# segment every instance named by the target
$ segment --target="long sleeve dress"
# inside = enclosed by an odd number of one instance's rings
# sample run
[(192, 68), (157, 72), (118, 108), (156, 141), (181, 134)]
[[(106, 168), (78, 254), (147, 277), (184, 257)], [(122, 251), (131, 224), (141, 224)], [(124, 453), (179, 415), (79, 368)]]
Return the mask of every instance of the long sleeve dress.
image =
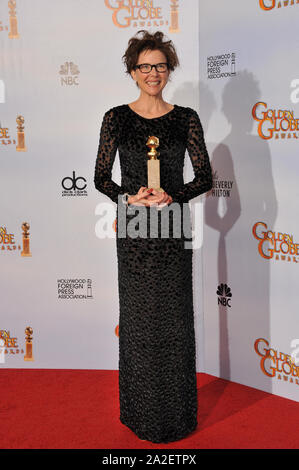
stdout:
[[(212, 173), (199, 116), (192, 108), (175, 105), (171, 111), (157, 118), (144, 118), (125, 104), (110, 109), (105, 113), (101, 127), (94, 179), (95, 187), (116, 203), (117, 231), (116, 242), (118, 267), (119, 321), (119, 387), (120, 421), (134, 432), (139, 438), (157, 443), (165, 443), (182, 439), (197, 427), (197, 393), (195, 337), (193, 303), (192, 272), (191, 220), (188, 201), (197, 196), (210, 190), (212, 186)], [(120, 196), (124, 193), (136, 194), (141, 186), (147, 186), (147, 140), (149, 136), (159, 137), (160, 182), (162, 187), (173, 199), (173, 203), (160, 209), (123, 204)], [(186, 148), (191, 160), (195, 176), (192, 181), (184, 184), (183, 171)], [(110, 178), (117, 148), (119, 152), (121, 172), (121, 186)], [(162, 229), (165, 218), (169, 221), (167, 237)], [(170, 206), (180, 208), (180, 216), (175, 215)], [(132, 225), (137, 232), (133, 236)]]

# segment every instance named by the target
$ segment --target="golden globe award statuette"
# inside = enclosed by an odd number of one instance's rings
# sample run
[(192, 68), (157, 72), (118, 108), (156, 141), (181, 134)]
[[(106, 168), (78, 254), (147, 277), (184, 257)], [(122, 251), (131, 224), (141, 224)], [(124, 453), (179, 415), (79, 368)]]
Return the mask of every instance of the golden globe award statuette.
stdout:
[(16, 148), (17, 151), (26, 151), (27, 149), (25, 145), (25, 141), (24, 126), (24, 117), (22, 116), (18, 116), (16, 119), (17, 125), (18, 123), (17, 130), (18, 144)]
[(29, 242), (30, 241), (29, 236), (29, 231), (30, 225), (26, 222), (25, 221), (22, 225), (23, 233), (23, 249), (21, 253), (21, 256), (27, 257), (31, 257), (32, 256), (30, 251)]
[(148, 171), (148, 188), (154, 188), (155, 190), (163, 192), (163, 190), (160, 186), (160, 161), (156, 157), (159, 156), (159, 152), (155, 148), (159, 146), (159, 138), (154, 136), (149, 136), (146, 144), (151, 150), (147, 154), (149, 158), (147, 163)]
[(8, 35), (9, 38), (19, 38), (19, 36), (17, 26), (16, 7), (16, 1), (14, 0), (9, 0), (8, 3), (9, 11), (9, 15), (10, 31)]
[(25, 331), (26, 337), (25, 336), (26, 346), (26, 352), (24, 357), (24, 361), (34, 361), (34, 360), (32, 352), (32, 339), (33, 329), (30, 327), (26, 327)]

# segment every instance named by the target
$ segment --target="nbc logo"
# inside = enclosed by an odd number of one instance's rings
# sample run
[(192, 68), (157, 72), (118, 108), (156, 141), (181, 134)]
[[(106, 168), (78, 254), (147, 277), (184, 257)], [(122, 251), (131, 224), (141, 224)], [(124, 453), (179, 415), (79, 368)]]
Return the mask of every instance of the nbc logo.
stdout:
[(231, 307), (230, 302), (232, 295), (230, 287), (225, 283), (226, 284), (221, 283), (218, 287), (216, 293), (218, 296), (218, 305), (221, 304), (221, 305)]

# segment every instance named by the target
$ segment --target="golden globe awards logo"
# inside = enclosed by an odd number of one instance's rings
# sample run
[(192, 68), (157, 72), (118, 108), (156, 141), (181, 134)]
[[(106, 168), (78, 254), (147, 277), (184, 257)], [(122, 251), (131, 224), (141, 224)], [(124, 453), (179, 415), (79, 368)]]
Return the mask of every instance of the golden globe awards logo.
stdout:
[(162, 7), (154, 4), (154, 0), (104, 0), (106, 7), (112, 10), (112, 20), (115, 26), (119, 28), (136, 27), (160, 27), (165, 25), (169, 26), (169, 32), (174, 33), (179, 32), (179, 4), (178, 0), (169, 0), (170, 20), (165, 19), (162, 13)]
[(258, 240), (258, 252), (262, 258), (267, 260), (272, 259), (290, 262), (299, 263), (299, 244), (293, 242), (293, 235), (285, 233), (268, 230), (267, 224), (263, 222), (256, 222), (252, 229), (252, 233), (255, 239)]
[(290, 110), (276, 109), (268, 109), (267, 103), (261, 102), (257, 102), (252, 109), (252, 117), (259, 123), (257, 128), (258, 134), (262, 139), (267, 140), (274, 138), (277, 139), (291, 139), (289, 138), (298, 139), (299, 137), (299, 119), (294, 118), (294, 112)]
[[(8, 232), (6, 227), (0, 225), (0, 252), (6, 251), (7, 252), (12, 252), (21, 250), (21, 245), (17, 246), (14, 239), (15, 235)], [(23, 222), (21, 226), (22, 230), (22, 250), (20, 253), (22, 257), (31, 257), (30, 246), (30, 231), (29, 233), (30, 226), (27, 222)]]
[(299, 366), (296, 366), (293, 359), (291, 355), (280, 352), (274, 349), (269, 347), (269, 343), (266, 339), (262, 338), (257, 338), (254, 344), (254, 349), (256, 353), (260, 356), (260, 368), (263, 373), (267, 376), (271, 378), (275, 377), (279, 380), (283, 380), (290, 383), (294, 383), (299, 385)]
[(10, 331), (6, 330), (2, 329), (4, 330), (0, 330), (0, 337), (3, 350), (3, 354), (7, 355), (7, 354), (11, 355), (24, 354), (24, 350), (19, 348), (18, 344), (18, 340), (17, 337), (12, 337), (10, 333)]
[(7, 252), (11, 252), (19, 250), (21, 250), (21, 245), (16, 245), (14, 238), (15, 237), (14, 233), (10, 233), (8, 232), (6, 227), (2, 226), (2, 228), (0, 225), (0, 252), (6, 251)]
[(2, 127), (0, 122), (0, 148), (6, 148), (2, 146), (5, 146), (13, 144), (14, 144), (15, 146), (16, 142), (12, 137), (11, 139), (9, 129), (8, 127)]
[[(5, 363), (6, 356), (13, 357), (13, 355), (24, 354), (24, 350), (19, 348), (18, 343), (17, 337), (11, 337), (10, 331), (2, 329), (4, 330), (0, 330), (0, 363)], [(25, 328), (25, 350), (24, 361), (34, 361), (33, 350), (33, 339), (32, 335), (34, 330), (29, 326)]]
[(265, 11), (269, 11), (274, 9), (275, 8), (287, 7), (297, 5), (299, 4), (299, 0), (284, 0), (280, 1), (274, 0), (259, 0), (259, 4), (261, 9)]

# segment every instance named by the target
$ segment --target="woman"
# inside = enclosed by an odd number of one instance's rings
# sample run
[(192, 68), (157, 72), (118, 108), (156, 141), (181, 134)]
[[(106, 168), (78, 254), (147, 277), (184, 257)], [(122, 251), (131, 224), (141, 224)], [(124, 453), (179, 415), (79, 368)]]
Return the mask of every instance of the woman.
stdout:
[[(192, 281), (192, 249), (185, 249), (186, 231), (183, 222), (183, 205), (193, 198), (211, 189), (212, 185), (212, 175), (208, 154), (205, 146), (202, 127), (197, 112), (190, 108), (168, 103), (163, 100), (162, 93), (171, 73), (179, 63), (175, 49), (171, 41), (164, 41), (163, 32), (153, 34), (141, 29), (130, 41), (123, 57), (127, 72), (135, 81), (140, 91), (139, 98), (134, 102), (113, 107), (105, 113), (102, 124), (94, 177), (95, 187), (117, 204), (117, 222), (118, 234), (116, 238), (118, 263), (119, 317), (119, 383), (120, 421), (132, 430), (142, 440), (147, 440), (157, 443), (179, 440), (194, 430), (197, 425), (196, 361)], [(149, 136), (159, 137), (160, 182), (164, 192), (147, 187), (147, 140)], [(125, 211), (126, 228), (136, 220), (136, 212), (141, 209), (148, 230), (151, 213), (156, 212), (156, 237), (150, 234), (134, 237), (120, 232), (120, 222)], [(183, 170), (186, 147), (191, 159), (195, 176), (192, 182), (184, 184)], [(120, 186), (111, 179), (111, 172), (117, 148), (119, 152), (122, 177)], [(180, 236), (174, 233), (173, 224), (175, 218), (169, 209), (175, 206), (180, 209), (179, 225), (182, 230)], [(161, 237), (161, 216), (167, 212), (170, 222), (169, 237)], [(189, 212), (189, 230), (192, 224)]]

